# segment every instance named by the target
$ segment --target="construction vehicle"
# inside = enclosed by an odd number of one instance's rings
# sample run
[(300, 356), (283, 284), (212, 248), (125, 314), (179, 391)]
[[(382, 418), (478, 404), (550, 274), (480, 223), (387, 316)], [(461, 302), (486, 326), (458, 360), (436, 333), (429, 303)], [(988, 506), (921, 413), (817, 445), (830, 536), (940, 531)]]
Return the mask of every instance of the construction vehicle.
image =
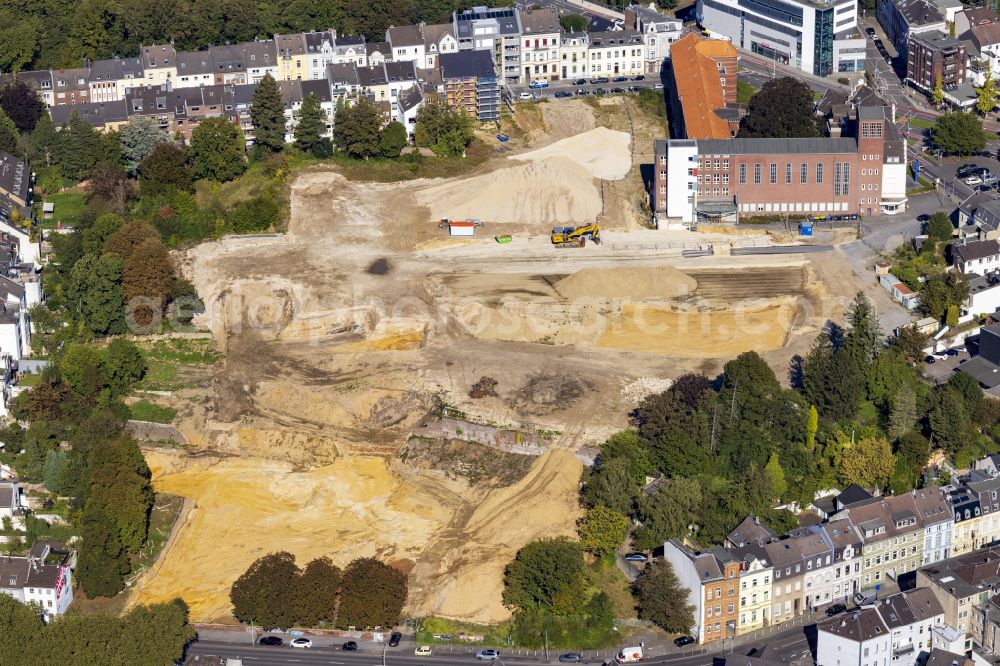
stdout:
[(596, 244), (600, 244), (599, 226), (596, 222), (585, 226), (575, 227), (557, 227), (552, 229), (551, 240), (552, 244), (558, 247), (584, 247), (588, 237)]

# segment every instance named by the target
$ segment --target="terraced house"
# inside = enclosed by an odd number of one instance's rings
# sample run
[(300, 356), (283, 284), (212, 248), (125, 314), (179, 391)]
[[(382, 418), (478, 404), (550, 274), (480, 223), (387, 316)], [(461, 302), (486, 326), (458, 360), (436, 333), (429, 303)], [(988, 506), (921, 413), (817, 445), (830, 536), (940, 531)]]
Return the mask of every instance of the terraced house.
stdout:
[(674, 538), (664, 544), (664, 558), (671, 563), (681, 583), (689, 591), (688, 600), (695, 609), (694, 616), (695, 624), (691, 628), (691, 635), (701, 643), (711, 643), (735, 636), (740, 612), (740, 576), (742, 563), (733, 553), (721, 547), (716, 547), (697, 553)]

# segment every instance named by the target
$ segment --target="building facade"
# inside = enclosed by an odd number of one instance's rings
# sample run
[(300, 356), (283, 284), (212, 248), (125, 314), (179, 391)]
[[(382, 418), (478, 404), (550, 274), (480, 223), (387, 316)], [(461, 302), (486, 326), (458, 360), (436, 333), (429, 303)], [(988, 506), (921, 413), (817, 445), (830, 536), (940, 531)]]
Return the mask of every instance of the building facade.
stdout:
[(912, 85), (925, 91), (932, 91), (940, 81), (943, 88), (958, 86), (966, 82), (966, 53), (964, 41), (953, 38), (937, 30), (919, 33), (910, 37), (908, 45), (907, 70), (906, 78)]
[(695, 624), (691, 629), (691, 634), (700, 643), (711, 643), (735, 636), (739, 615), (741, 562), (728, 551), (719, 547), (697, 553), (673, 538), (664, 544), (664, 558), (672, 564), (681, 584), (689, 590), (688, 600), (695, 608), (694, 616)]

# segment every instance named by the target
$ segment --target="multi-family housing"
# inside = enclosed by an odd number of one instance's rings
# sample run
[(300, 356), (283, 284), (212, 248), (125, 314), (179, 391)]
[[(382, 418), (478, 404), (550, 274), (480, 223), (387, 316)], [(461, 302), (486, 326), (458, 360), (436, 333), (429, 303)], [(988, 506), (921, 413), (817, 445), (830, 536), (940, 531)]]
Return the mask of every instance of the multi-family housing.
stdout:
[[(664, 558), (671, 564), (681, 583), (688, 591), (688, 601), (694, 608), (694, 624), (691, 628), (691, 635), (701, 643), (711, 643), (735, 636), (740, 614), (741, 584), (742, 561), (732, 552), (719, 546), (705, 551), (695, 551), (679, 541), (672, 539), (664, 544)], [(769, 584), (769, 574), (765, 572), (762, 576), (762, 589)]]
[(73, 598), (72, 574), (69, 562), (72, 553), (55, 549), (48, 542), (36, 544), (26, 557), (6, 556), (0, 557), (0, 592), (8, 595), (24, 603), (37, 605), (45, 620), (48, 621), (66, 612)]

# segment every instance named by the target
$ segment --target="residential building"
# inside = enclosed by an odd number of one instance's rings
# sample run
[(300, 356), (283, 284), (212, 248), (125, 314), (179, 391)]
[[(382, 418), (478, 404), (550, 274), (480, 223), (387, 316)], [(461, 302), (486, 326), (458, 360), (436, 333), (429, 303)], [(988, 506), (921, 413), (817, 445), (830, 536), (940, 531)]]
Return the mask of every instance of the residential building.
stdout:
[(47, 622), (66, 612), (73, 599), (71, 568), (66, 564), (47, 564), (43, 559), (30, 556), (24, 557), (6, 556), (0, 559), (0, 591), (24, 603), (37, 603)]
[(560, 44), (560, 63), (562, 79), (584, 79), (589, 77), (588, 58), (589, 35), (585, 32), (572, 32), (562, 34)]
[(385, 34), (387, 42), (391, 51), (391, 60), (396, 62), (407, 61), (415, 63), (415, 67), (421, 69), (427, 69), (426, 56), (426, 46), (422, 30), (422, 25), (408, 25), (388, 28)]
[(520, 14), (516, 8), (508, 7), (489, 8), (478, 6), (467, 10), (454, 12), (453, 17), (454, 34), (460, 50), (486, 50), (492, 53), (496, 70), (501, 83), (505, 85), (519, 85), (522, 74), (520, 59), (520, 39), (521, 35)]
[(932, 30), (913, 35), (909, 38), (906, 80), (916, 87), (926, 91), (932, 91), (940, 80), (943, 87), (956, 87), (966, 82), (966, 54), (964, 41), (953, 38), (940, 31)]
[(176, 56), (176, 51), (172, 45), (156, 45), (141, 48), (141, 56), (146, 85), (152, 86), (161, 85), (171, 82), (177, 77)]
[(398, 111), (397, 102), (401, 93), (417, 85), (417, 78), (413, 61), (403, 61), (401, 62), (386, 62), (379, 66), (362, 67), (357, 69), (360, 90), (361, 94), (368, 96), (375, 102), (384, 102), (389, 104), (389, 111), (393, 118)]
[(787, 621), (803, 613), (805, 609), (803, 602), (804, 580), (804, 566), (800, 552), (794, 546), (795, 542), (787, 538), (759, 545), (752, 544), (745, 547), (758, 553), (773, 566), (771, 622), (775, 624)]
[[(987, 549), (963, 554), (922, 568), (917, 571), (916, 586), (930, 589), (944, 610), (944, 623), (967, 635), (982, 636), (982, 621), (975, 618), (990, 598), (1000, 592), (1000, 548), (993, 547)], [(961, 652), (972, 648), (972, 638), (966, 638)]]
[(918, 588), (905, 592), (901, 592), (880, 600), (873, 606), (840, 615), (817, 624), (816, 662), (825, 666), (880, 666), (899, 665), (914, 666), (922, 664), (931, 651), (933, 627), (943, 624), (944, 613), (940, 604), (928, 588)]
[[(654, 148), (654, 177), (652, 185), (652, 209), (657, 220), (668, 224), (673, 221), (688, 225), (703, 220), (736, 221), (740, 214), (781, 214), (798, 215), (855, 214), (870, 216), (883, 212), (884, 165), (889, 164), (905, 167), (906, 144), (882, 107), (858, 107), (853, 136), (801, 139), (749, 138), (657, 141)], [(905, 192), (886, 193), (893, 213), (905, 208)]]
[(53, 70), (52, 74), (53, 90), (53, 105), (86, 103), (90, 101), (90, 86), (88, 80), (89, 70), (85, 68), (67, 69)]
[(387, 42), (380, 42), (376, 43), (365, 43), (367, 65), (361, 65), (375, 67), (391, 60), (391, 50)]
[(995, 23), (1000, 23), (1000, 18), (991, 6), (986, 5), (981, 6), (970, 6), (965, 8), (957, 13), (954, 20), (956, 34), (962, 36), (968, 31), (977, 26), (983, 26)]
[(457, 53), (459, 49), (458, 42), (455, 36), (453, 24), (447, 23), (445, 24), (435, 24), (423, 26), (423, 33), (425, 48), (425, 65), (423, 69), (433, 70), (438, 67), (440, 55), (451, 53)]
[(784, 547), (795, 549), (803, 563), (803, 608), (814, 610), (820, 606), (828, 604), (835, 600), (832, 593), (834, 575), (833, 546), (826, 538), (821, 528), (815, 526), (808, 528), (801, 528), (791, 531), (788, 538), (780, 542)]
[(171, 86), (175, 89), (209, 86), (215, 85), (215, 75), (210, 51), (176, 52), (176, 65), (177, 73)]
[(492, 59), (489, 53), (484, 50), (459, 53), (441, 54), (439, 60), (444, 89), (444, 96), (449, 106), (464, 109), (467, 114), (483, 122), (492, 122), (498, 120), (500, 111), (500, 90)]
[(213, 77), (211, 83), (213, 85), (241, 85), (247, 83), (247, 51), (243, 44), (232, 45), (214, 46), (209, 49), (210, 64)]
[(828, 603), (840, 602), (845, 603), (862, 588), (862, 549), (863, 539), (856, 527), (849, 520), (836, 518), (828, 523), (824, 523), (816, 528), (832, 548), (834, 559), (832, 580), (828, 585), (829, 592)]
[(936, 32), (947, 33), (948, 29), (945, 17), (935, 4), (929, 0), (877, 0), (876, 7), (877, 18), (897, 53), (904, 57), (908, 52), (908, 44), (911, 38), (919, 33)]
[(989, 22), (971, 26), (967, 31), (958, 33), (964, 45), (967, 45), (968, 59), (967, 77), (971, 83), (981, 86), (985, 79), (988, 70), (996, 81), (1000, 74), (1000, 23)]
[(335, 41), (336, 37), (335, 31), (331, 30), (324, 31), (311, 31), (304, 34), (306, 49), (306, 80), (316, 80), (324, 78), (327, 66), (336, 60), (340, 60), (336, 51)]
[(246, 83), (255, 84), (269, 74), (275, 79), (279, 78), (279, 68), (277, 62), (277, 49), (274, 40), (269, 39), (245, 43), (242, 45), (245, 51), (246, 63)]
[(307, 60), (307, 49), (305, 36), (301, 33), (282, 35), (275, 34), (274, 39), (277, 51), (278, 71), (278, 80), (293, 80), (306, 78), (308, 73)]
[(968, 274), (970, 273), (985, 274), (1000, 268), (1000, 243), (996, 240), (975, 240), (952, 244), (953, 265), (959, 272)]
[[(16, 257), (20, 263), (29, 265), (35, 268), (40, 267), (40, 243), (37, 239), (33, 241), (28, 231), (11, 223), (0, 215), (0, 233), (11, 239), (17, 246)], [(2, 177), (2, 169), (0, 169), (0, 177)], [(4, 159), (0, 153), (0, 160)], [(0, 185), (0, 190), (4, 186)]]
[(331, 95), (331, 89), (325, 80), (318, 80), (302, 81), (295, 80), (291, 81), (279, 81), (278, 85), (285, 108), (286, 124), (285, 142), (290, 143), (294, 140), (294, 130), (298, 123), (298, 118), (303, 100), (310, 94), (314, 94), (319, 98), (321, 107), (325, 115), (325, 129), (322, 136), (332, 138), (332, 132), (333, 118), (335, 114), (335, 104)]
[[(959, 364), (958, 369), (974, 378), (987, 393), (993, 394), (993, 390), (1000, 386), (1000, 323), (994, 323), (981, 329), (979, 337), (979, 353), (974, 357)], [(971, 503), (969, 507), (970, 520), (975, 518), (975, 506)], [(956, 538), (958, 538), (958, 525), (956, 521)], [(968, 539), (969, 535), (963, 535), (963, 538)], [(964, 519), (964, 504), (962, 515)]]
[(124, 99), (123, 92), (118, 83), (125, 80), (124, 66), (121, 60), (117, 59), (93, 61), (90, 65), (88, 77), (89, 93), (89, 102), (94, 103), (100, 103), (118, 101)]
[(365, 66), (369, 65), (365, 37), (358, 35), (344, 35), (342, 36), (335, 36), (335, 42), (332, 56), (329, 64), (353, 64), (359, 66)]
[(682, 585), (688, 589), (688, 601), (694, 608), (694, 625), (691, 629), (691, 636), (703, 644), (716, 642), (734, 636), (739, 618), (739, 589), (741, 562), (730, 552), (718, 546), (703, 552), (695, 552), (677, 540), (671, 539), (664, 544), (664, 558), (670, 562)]
[(735, 553), (741, 560), (739, 579), (740, 587), (739, 615), (736, 631), (737, 636), (768, 626), (771, 607), (771, 601), (773, 568), (767, 560), (751, 552), (747, 551), (741, 554)]
[(408, 136), (412, 139), (415, 131), (416, 119), (418, 113), (424, 101), (424, 96), (419, 86), (414, 86), (400, 95), (398, 102), (396, 120), (403, 124), (407, 131)]
[[(738, 128), (739, 116), (724, 113), (727, 108), (735, 105), (738, 62), (738, 51), (727, 41), (705, 39), (692, 31), (671, 45), (670, 71), (673, 81), (669, 96), (672, 109), (671, 118), (673, 122), (672, 133), (679, 138), (696, 139), (727, 139), (733, 136)], [(735, 124), (729, 120), (735, 116)]]
[(1000, 454), (991, 454), (975, 461), (972, 466), (973, 471), (974, 470), (984, 471), (989, 478), (994, 478), (1000, 475)]
[(523, 73), (521, 80), (521, 85), (527, 85), (534, 81), (551, 82), (560, 79), (560, 44), (562, 31), (557, 13), (554, 9), (536, 9), (521, 12), (520, 62)]
[(821, 76), (843, 70), (837, 59), (839, 53), (855, 67), (859, 58), (854, 51), (865, 46), (865, 41), (857, 32), (857, 0), (699, 0), (697, 4), (697, 17), (699, 22), (712, 36), (730, 40), (734, 45), (764, 58)]
[(355, 96), (360, 92), (360, 81), (358, 73), (358, 66), (352, 63), (338, 63), (329, 65), (327, 71), (327, 81), (334, 96), (343, 95)]
[(974, 470), (960, 480), (970, 496), (978, 500), (981, 517), (978, 534), (973, 537), (976, 548), (981, 548), (1000, 541), (1000, 500), (997, 495), (1000, 490), (1000, 478), (993, 478), (982, 472)]
[(104, 103), (89, 103), (55, 106), (48, 110), (54, 126), (60, 127), (69, 120), (74, 112), (96, 129), (103, 131), (111, 131), (119, 129), (128, 122), (128, 116), (125, 99)]
[(778, 539), (778, 534), (767, 526), (759, 522), (757, 518), (753, 516), (748, 516), (726, 537), (726, 547), (737, 549), (752, 543), (757, 543), (761, 545), (769, 541)]
[(32, 189), (31, 172), (28, 163), (0, 150), (0, 200), (5, 200), (23, 212), (26, 207), (30, 205)]
[(660, 75), (664, 61), (670, 57), (671, 45), (682, 36), (682, 21), (662, 14), (651, 7), (635, 4), (627, 6), (624, 12), (625, 18), (624, 25), (626, 29), (634, 30), (642, 35), (645, 48), (644, 63), (646, 74)]
[(597, 32), (589, 32), (588, 57), (589, 73), (591, 77), (613, 77), (620, 76), (631, 77), (644, 73), (644, 46), (642, 36), (635, 31), (621, 30), (619, 31)]
[(41, 96), (47, 107), (53, 106), (54, 102), (52, 76), (51, 70), (43, 70), (41, 71), (22, 71), (15, 74), (0, 74), (0, 83), (5, 82), (9, 78), (14, 78), (27, 83), (37, 91)]

